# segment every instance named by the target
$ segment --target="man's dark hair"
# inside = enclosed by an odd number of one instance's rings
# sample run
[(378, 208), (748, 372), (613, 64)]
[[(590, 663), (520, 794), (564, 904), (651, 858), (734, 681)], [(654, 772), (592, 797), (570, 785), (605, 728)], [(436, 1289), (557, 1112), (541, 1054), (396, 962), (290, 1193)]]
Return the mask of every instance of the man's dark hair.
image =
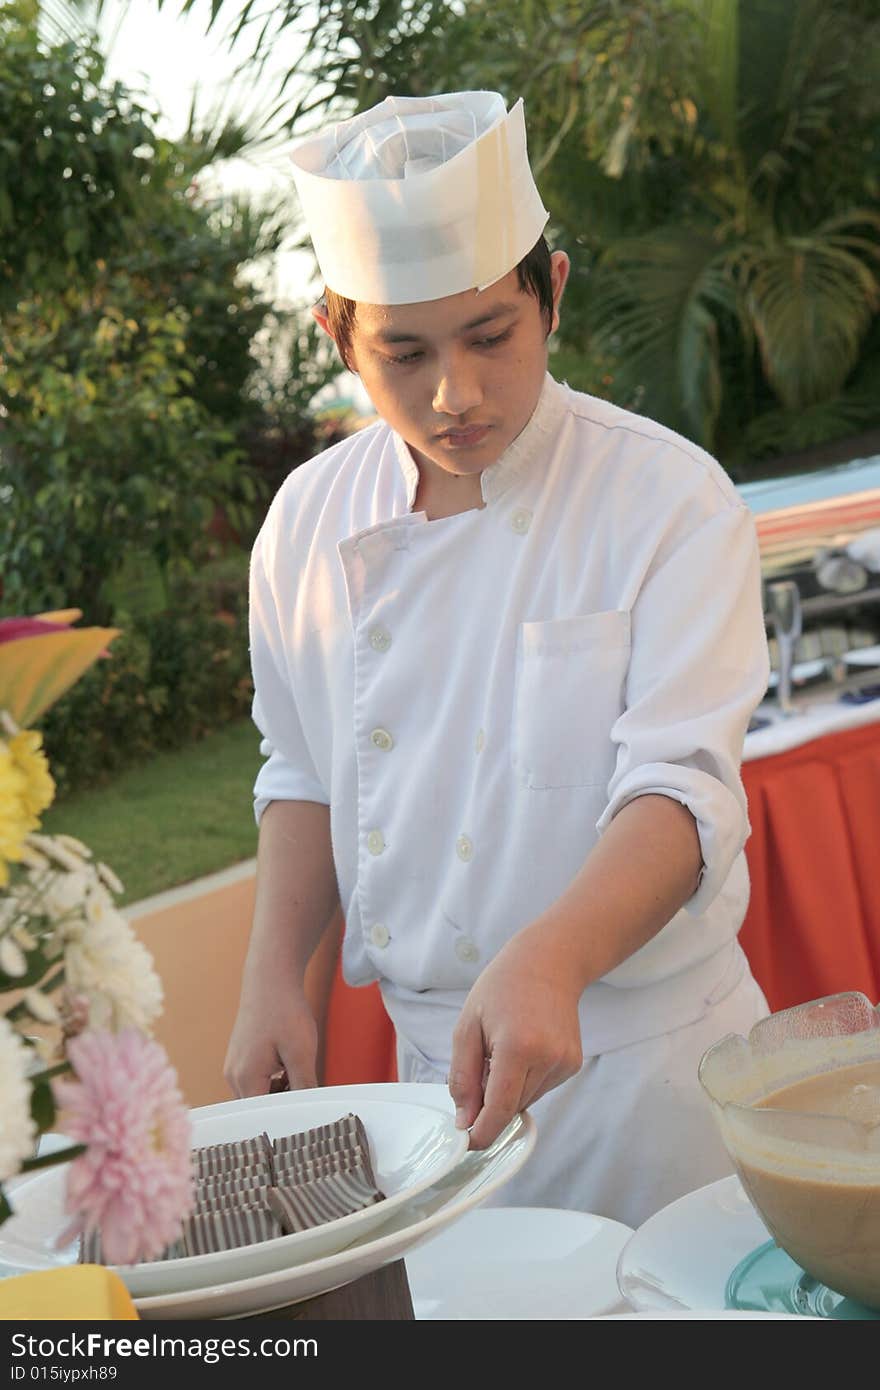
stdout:
[[(543, 234), (536, 244), (516, 266), (521, 291), (532, 294), (537, 300), (549, 334), (552, 323), (553, 303), (550, 251)], [(323, 299), (326, 308), (329, 325), (341, 356), (346, 366), (350, 365), (348, 358), (356, 314), (356, 301), (344, 297), (325, 287)]]

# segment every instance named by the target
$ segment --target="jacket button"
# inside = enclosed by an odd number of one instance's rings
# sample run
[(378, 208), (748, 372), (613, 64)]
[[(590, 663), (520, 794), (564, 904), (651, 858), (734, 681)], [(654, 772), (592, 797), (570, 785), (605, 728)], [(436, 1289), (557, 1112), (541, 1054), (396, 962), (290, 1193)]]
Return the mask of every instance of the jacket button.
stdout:
[(474, 942), (465, 937), (459, 937), (455, 943), (455, 953), (460, 960), (466, 963), (472, 963), (479, 959), (479, 951)]
[(472, 842), (467, 835), (461, 835), (456, 842), (456, 853), (461, 860), (466, 862), (472, 859), (474, 850)]
[(388, 946), (390, 939), (390, 934), (386, 926), (381, 923), (375, 923), (370, 930), (370, 939), (373, 945), (382, 950)]
[(378, 829), (370, 830), (367, 836), (367, 848), (372, 855), (376, 856), (382, 853), (385, 847), (384, 837), (382, 831)]
[(391, 644), (392, 640), (391, 636), (387, 629), (381, 625), (377, 625), (372, 627), (369, 633), (369, 641), (372, 648), (378, 652), (383, 652), (387, 651)]
[(375, 728), (370, 735), (370, 740), (375, 747), (383, 751), (388, 751), (394, 746), (394, 742), (393, 738), (389, 732), (383, 728)]

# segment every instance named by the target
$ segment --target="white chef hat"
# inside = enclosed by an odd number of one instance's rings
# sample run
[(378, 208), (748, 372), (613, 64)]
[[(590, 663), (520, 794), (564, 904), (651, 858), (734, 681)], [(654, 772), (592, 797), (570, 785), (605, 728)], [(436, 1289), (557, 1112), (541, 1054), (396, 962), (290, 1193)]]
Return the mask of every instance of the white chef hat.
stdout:
[(419, 98), (390, 96), (369, 110), (299, 141), (292, 154), (298, 192), (325, 285), (340, 295), (367, 303), (400, 304), (436, 299), (474, 288), (485, 289), (513, 269), (537, 242), (548, 220), (529, 166), (522, 99), (508, 113), (501, 94), (479, 90)]

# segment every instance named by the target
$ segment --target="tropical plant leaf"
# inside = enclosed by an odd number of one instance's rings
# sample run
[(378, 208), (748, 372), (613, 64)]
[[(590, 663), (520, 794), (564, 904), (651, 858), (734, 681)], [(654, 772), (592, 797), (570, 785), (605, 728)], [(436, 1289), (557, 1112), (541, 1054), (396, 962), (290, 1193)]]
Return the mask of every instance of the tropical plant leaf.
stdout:
[(48, 612), (44, 612), (36, 615), (37, 621), (52, 623), (62, 626), (70, 626), (82, 617), (82, 611), (79, 609), (67, 609)]
[(754, 460), (806, 449), (855, 434), (871, 425), (877, 418), (877, 396), (875, 392), (862, 391), (846, 393), (795, 411), (780, 409), (762, 412), (749, 422), (744, 433), (744, 443), (748, 456)]
[(666, 228), (659, 233), (616, 243), (605, 258), (598, 291), (592, 305), (592, 317), (597, 326), (591, 346), (616, 358), (615, 381), (630, 388), (634, 407), (685, 431), (692, 439), (711, 449), (722, 395), (716, 315), (737, 313), (736, 289), (726, 273), (724, 252), (710, 236)]
[(50, 632), (0, 644), (0, 710), (6, 710), (21, 727), (29, 727), (99, 658), (118, 633), (118, 629), (93, 627)]
[(737, 143), (737, 125), (739, 114), (739, 15), (740, 7), (739, 0), (692, 0), (696, 19), (705, 25), (705, 75), (711, 74), (711, 80), (705, 83), (704, 100), (720, 137), (733, 149)]
[(745, 305), (759, 344), (765, 376), (784, 407), (793, 412), (838, 394), (859, 356), (860, 347), (880, 300), (880, 285), (868, 263), (848, 245), (844, 232), (819, 226), (812, 235), (775, 238), (772, 243), (744, 244), (736, 260), (743, 287)]

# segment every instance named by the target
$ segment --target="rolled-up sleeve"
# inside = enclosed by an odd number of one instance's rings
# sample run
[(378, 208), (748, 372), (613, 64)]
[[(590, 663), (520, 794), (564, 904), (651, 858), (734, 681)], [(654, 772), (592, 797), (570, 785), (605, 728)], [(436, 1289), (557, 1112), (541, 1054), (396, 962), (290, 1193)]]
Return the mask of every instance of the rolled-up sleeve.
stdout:
[(255, 692), (252, 711), (253, 720), (262, 735), (260, 750), (266, 760), (258, 773), (254, 788), (254, 810), (257, 823), (270, 802), (276, 800), (302, 800), (328, 804), (330, 799), (317, 772), (307, 744), (285, 653), (281, 618), (266, 564), (265, 544), (262, 534), (257, 539), (251, 558), (249, 592), (249, 622), (251, 666)]
[(746, 507), (730, 504), (682, 539), (645, 580), (631, 613), (632, 645), (624, 709), (610, 733), (617, 748), (616, 767), (608, 787), (608, 804), (596, 827), (600, 835), (625, 804), (643, 794), (661, 794), (679, 801), (690, 810), (698, 826), (703, 866), (697, 890), (684, 907), (696, 916), (705, 911), (723, 885), (749, 834), (746, 798), (740, 775), (743, 742), (750, 716), (766, 692), (769, 666), (761, 597), (760, 564), (753, 518)]

